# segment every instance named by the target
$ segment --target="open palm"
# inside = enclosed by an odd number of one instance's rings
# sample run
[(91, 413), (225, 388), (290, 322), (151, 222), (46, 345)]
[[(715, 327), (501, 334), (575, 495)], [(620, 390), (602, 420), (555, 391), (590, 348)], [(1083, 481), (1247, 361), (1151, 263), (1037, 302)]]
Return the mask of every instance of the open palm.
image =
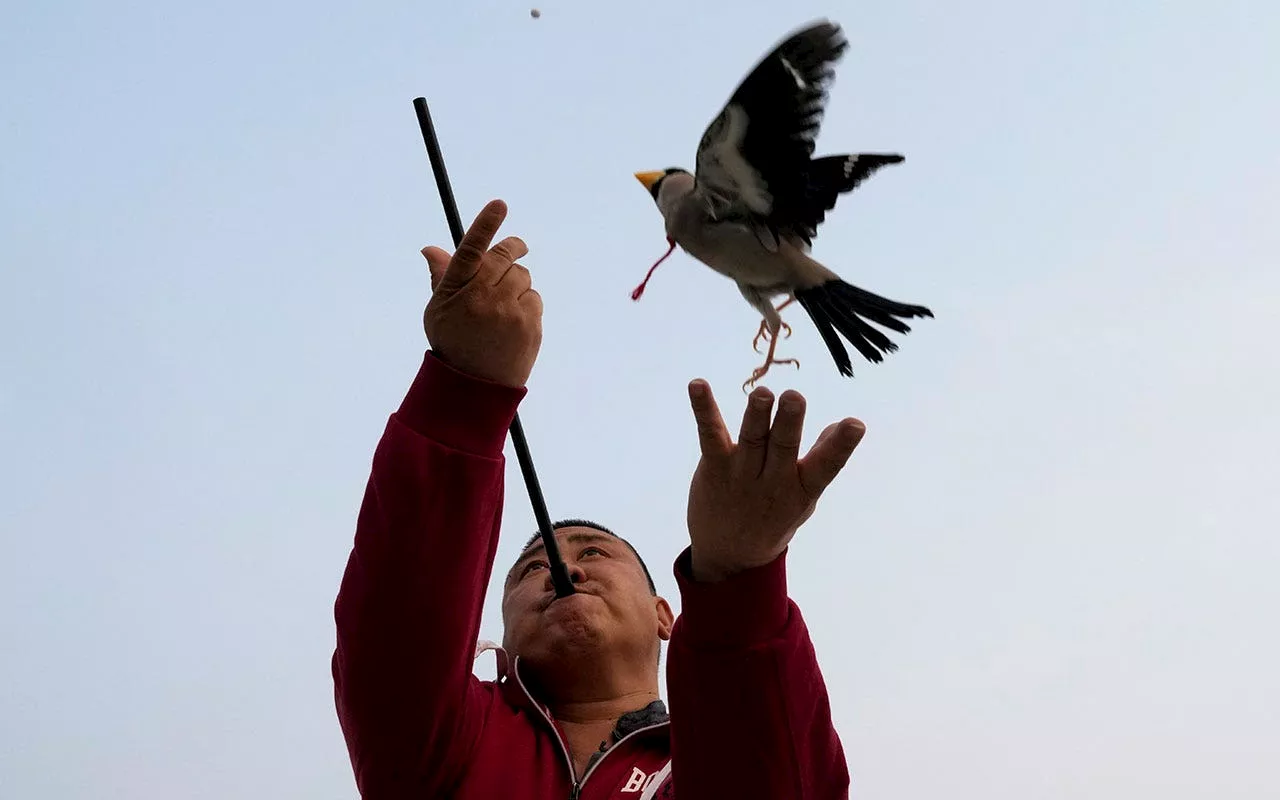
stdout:
[(732, 440), (707, 382), (697, 379), (688, 385), (702, 456), (691, 480), (687, 519), (691, 540), (693, 577), (701, 581), (717, 581), (743, 570), (765, 565), (778, 557), (788, 546), (797, 529), (811, 516), (821, 495), (839, 473), (866, 432), (864, 424), (851, 417), (827, 426), (804, 457), (799, 457), (806, 403), (801, 393), (788, 389), (779, 398), (777, 415), (771, 420), (774, 397), (766, 387), (756, 388), (749, 397), (736, 444)]

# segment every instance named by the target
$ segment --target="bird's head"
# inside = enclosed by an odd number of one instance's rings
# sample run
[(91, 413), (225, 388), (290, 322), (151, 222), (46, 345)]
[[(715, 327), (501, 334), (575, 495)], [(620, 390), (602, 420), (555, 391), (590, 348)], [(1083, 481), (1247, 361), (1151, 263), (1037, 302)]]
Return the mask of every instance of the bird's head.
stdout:
[[(635, 176), (650, 193), (654, 200), (661, 206), (660, 193), (664, 186), (687, 182), (692, 185), (693, 176), (687, 170), (676, 167), (669, 167), (669, 169), (635, 173)], [(671, 176), (681, 176), (675, 180), (667, 181)]]

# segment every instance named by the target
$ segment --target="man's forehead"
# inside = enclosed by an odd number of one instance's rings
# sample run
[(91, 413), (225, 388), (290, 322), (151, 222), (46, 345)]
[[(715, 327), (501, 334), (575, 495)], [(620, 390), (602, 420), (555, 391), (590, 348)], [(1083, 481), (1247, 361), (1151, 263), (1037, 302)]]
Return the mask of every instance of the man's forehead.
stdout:
[[(617, 543), (621, 543), (620, 539), (614, 535), (593, 528), (577, 526), (558, 528), (555, 532), (557, 541), (564, 541), (578, 543), (606, 541)], [(532, 544), (523, 551), (517, 559), (517, 563), (545, 550), (545, 545), (539, 536)]]

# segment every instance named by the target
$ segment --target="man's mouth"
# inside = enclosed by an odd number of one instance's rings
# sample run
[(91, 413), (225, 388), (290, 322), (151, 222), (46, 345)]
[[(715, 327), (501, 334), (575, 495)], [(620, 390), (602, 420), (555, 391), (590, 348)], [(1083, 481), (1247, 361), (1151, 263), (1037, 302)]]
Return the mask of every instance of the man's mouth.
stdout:
[[(564, 598), (559, 598), (552, 592), (545, 600), (540, 603), (539, 608), (539, 612), (545, 611), (558, 600)], [(576, 587), (574, 595), (567, 596), (569, 597), (580, 594), (593, 594)]]

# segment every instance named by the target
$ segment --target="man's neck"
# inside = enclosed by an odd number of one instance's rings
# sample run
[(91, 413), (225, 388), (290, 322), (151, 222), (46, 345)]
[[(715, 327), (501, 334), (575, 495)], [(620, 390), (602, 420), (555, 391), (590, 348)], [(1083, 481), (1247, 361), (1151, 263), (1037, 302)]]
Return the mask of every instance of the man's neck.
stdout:
[(577, 778), (581, 779), (587, 769), (593, 755), (606, 749), (613, 744), (613, 735), (619, 719), (624, 715), (644, 708), (660, 697), (655, 689), (636, 691), (609, 698), (553, 703), (549, 709), (564, 735)]
[(578, 778), (582, 778), (593, 755), (612, 745), (612, 735), (619, 718), (631, 712), (640, 711), (659, 698), (656, 658), (652, 659), (653, 669), (638, 669), (636, 659), (608, 659), (580, 654), (572, 662), (542, 665), (542, 669), (530, 665), (520, 670), (532, 694), (547, 707), (564, 735)]
[(549, 706), (555, 719), (563, 723), (588, 724), (606, 720), (614, 722), (624, 714), (643, 708), (653, 701), (659, 699), (658, 691), (655, 687), (650, 689), (628, 692), (611, 697), (575, 700), (567, 699), (550, 701)]
[(623, 714), (638, 709), (659, 698), (657, 669), (646, 670), (638, 668), (634, 661), (596, 657), (581, 656), (558, 663), (538, 665), (522, 662), (520, 672), (531, 692), (552, 710), (557, 719), (578, 722), (596, 722), (606, 719), (616, 719)]

